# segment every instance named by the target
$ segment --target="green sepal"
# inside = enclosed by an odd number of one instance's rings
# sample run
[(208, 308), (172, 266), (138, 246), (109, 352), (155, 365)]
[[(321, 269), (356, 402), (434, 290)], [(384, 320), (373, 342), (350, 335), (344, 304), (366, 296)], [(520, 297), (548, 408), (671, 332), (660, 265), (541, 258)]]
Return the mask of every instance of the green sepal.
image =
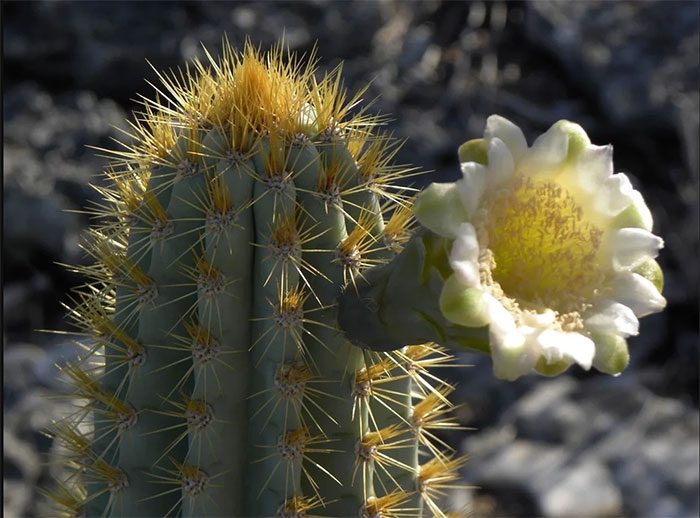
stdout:
[(560, 120), (552, 126), (560, 129), (567, 134), (569, 138), (568, 143), (567, 161), (574, 161), (591, 143), (590, 139), (583, 128), (577, 124), (567, 120)]
[(458, 149), (458, 155), (460, 163), (467, 162), (476, 162), (485, 166), (488, 164), (488, 147), (484, 138), (470, 140), (462, 144)]
[(434, 271), (438, 273), (441, 279), (445, 280), (454, 273), (449, 263), (449, 253), (454, 241), (427, 231), (423, 237), (423, 244), (425, 251), (425, 255), (420, 276), (421, 282), (427, 284)]
[(641, 199), (639, 203), (632, 203), (613, 219), (611, 223), (611, 228), (639, 228), (651, 231), (653, 220), (649, 209)]
[(634, 269), (633, 272), (638, 274), (652, 282), (659, 292), (662, 293), (664, 283), (663, 272), (660, 266), (656, 260), (648, 258)]
[(348, 339), (360, 347), (380, 351), (398, 350), (407, 344), (414, 344), (432, 341), (457, 350), (473, 349), (488, 353), (488, 326), (468, 327), (453, 323), (444, 316), (438, 304), (445, 279), (437, 267), (428, 264), (433, 253), (438, 257), (443, 256), (445, 239), (424, 230), (418, 232), (399, 255), (390, 263), (370, 270), (350, 289), (345, 289), (338, 301), (338, 323)]
[(620, 374), (627, 366), (630, 359), (627, 342), (624, 338), (616, 335), (607, 335), (594, 333), (591, 337), (595, 344), (595, 355), (593, 361), (593, 366), (599, 371), (616, 376)]
[(459, 226), (468, 220), (468, 215), (463, 205), (454, 183), (433, 183), (418, 195), (414, 203), (414, 213), (417, 220), (424, 226), (433, 232), (441, 236), (452, 238), (457, 236)]
[(483, 302), (482, 291), (477, 288), (465, 288), (460, 282), (454, 274), (446, 280), (440, 295), (439, 303), (440, 309), (445, 318), (452, 323), (468, 327), (481, 327), (488, 324), (488, 316)]
[(559, 375), (566, 371), (570, 366), (572, 362), (565, 360), (560, 360), (550, 363), (543, 356), (540, 357), (535, 365), (535, 370), (540, 374), (547, 377), (554, 377)]

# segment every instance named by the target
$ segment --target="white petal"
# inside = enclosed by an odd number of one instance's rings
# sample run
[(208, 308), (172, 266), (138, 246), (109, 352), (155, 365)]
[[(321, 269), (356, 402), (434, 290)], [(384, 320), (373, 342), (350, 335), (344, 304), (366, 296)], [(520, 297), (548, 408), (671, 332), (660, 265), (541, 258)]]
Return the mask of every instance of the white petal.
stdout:
[(459, 227), (457, 237), (453, 243), (449, 258), (450, 265), (455, 274), (462, 284), (468, 287), (480, 287), (480, 281), (478, 260), (479, 254), (479, 246), (474, 227), (469, 223), (464, 223)]
[(485, 139), (489, 140), (497, 138), (504, 142), (508, 148), (515, 162), (516, 162), (524, 155), (527, 150), (527, 142), (521, 129), (516, 125), (503, 117), (496, 115), (492, 115), (487, 119), (486, 126), (484, 135)]
[(627, 176), (623, 173), (618, 173), (609, 177), (599, 186), (597, 195), (594, 199), (594, 207), (603, 215), (609, 217), (614, 217), (630, 205), (633, 201), (633, 188)]
[(648, 258), (654, 258), (658, 256), (658, 251), (662, 248), (664, 244), (663, 240), (659, 237), (646, 230), (638, 228), (623, 228), (614, 232), (611, 237), (612, 264), (616, 271), (627, 270), (631, 270)]
[(529, 348), (524, 335), (517, 329), (514, 319), (504, 306), (489, 294), (484, 294), (483, 298), (489, 318), (489, 336), (494, 372), (495, 376), (502, 379), (513, 380), (532, 371), (537, 360), (537, 354)]
[(450, 258), (466, 259), (474, 262), (478, 261), (479, 255), (479, 244), (477, 238), (476, 231), (474, 227), (471, 223), (465, 222), (458, 227), (457, 237), (454, 241)]
[(536, 176), (546, 174), (565, 160), (568, 150), (569, 135), (562, 127), (555, 125), (537, 138), (528, 152), (523, 159), (522, 169), (531, 175)]
[(513, 176), (514, 168), (514, 161), (511, 153), (505, 143), (500, 138), (494, 138), (489, 141), (488, 148), (488, 173), (487, 182), (490, 189), (498, 188), (506, 182)]
[(524, 375), (528, 374), (532, 372), (537, 361), (537, 356), (527, 346), (524, 337), (520, 334), (516, 333), (505, 337), (496, 339), (490, 337), (492, 348), (491, 347), (494, 373), (497, 378), (513, 381)]
[(611, 145), (603, 146), (598, 146), (590, 145), (586, 149), (579, 157), (572, 173), (575, 177), (577, 185), (585, 192), (591, 194), (595, 193), (603, 182), (613, 174), (613, 149)]
[(537, 340), (543, 355), (549, 363), (557, 362), (563, 359), (574, 361), (586, 370), (590, 369), (595, 353), (595, 346), (593, 341), (589, 338), (579, 333), (573, 332), (566, 332), (551, 330), (546, 330), (538, 335)]
[(455, 183), (432, 183), (417, 195), (413, 206), (415, 218), (424, 226), (433, 232), (444, 237), (453, 238), (457, 236), (459, 226), (468, 219), (468, 215), (462, 204), (461, 197), (458, 192)]
[(484, 166), (475, 162), (465, 162), (460, 165), (464, 177), (456, 182), (456, 187), (465, 209), (470, 217), (478, 206), (485, 189), (486, 184), (487, 170)]
[(490, 331), (502, 335), (509, 334), (518, 331), (513, 317), (501, 303), (491, 295), (487, 293), (484, 293), (483, 298), (489, 316), (490, 324)]
[(637, 335), (639, 331), (639, 322), (633, 311), (628, 307), (622, 304), (612, 301), (605, 301), (593, 309), (591, 315), (584, 322), (584, 326), (588, 330), (608, 335), (612, 334), (625, 337)]
[(450, 260), (450, 264), (453, 271), (460, 283), (467, 288), (480, 288), (480, 282), (479, 269), (477, 264), (466, 260)]
[(547, 328), (555, 321), (556, 315), (554, 311), (550, 309), (547, 309), (540, 313), (526, 312), (522, 313), (522, 320), (525, 325), (532, 327), (538, 330), (542, 330)]
[(617, 274), (613, 282), (613, 298), (622, 304), (629, 307), (637, 317), (642, 317), (662, 310), (666, 305), (666, 300), (659, 292), (652, 282), (638, 274), (629, 272), (626, 272)]
[(637, 190), (633, 190), (631, 197), (632, 197), (632, 202), (637, 211), (641, 218), (644, 230), (651, 232), (653, 227), (653, 218), (651, 212), (648, 207), (641, 193)]

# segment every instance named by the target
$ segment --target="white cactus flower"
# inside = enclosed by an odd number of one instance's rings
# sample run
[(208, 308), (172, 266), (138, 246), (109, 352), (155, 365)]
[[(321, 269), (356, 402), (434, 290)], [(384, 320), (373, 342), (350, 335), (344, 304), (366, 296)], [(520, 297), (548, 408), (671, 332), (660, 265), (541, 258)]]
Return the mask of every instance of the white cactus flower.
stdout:
[[(418, 220), (431, 231), (452, 240), (449, 261), (453, 274), (446, 283), (441, 299), (451, 311), (444, 317), (460, 325), (473, 320), (457, 312), (455, 295), (462, 289), (470, 291), (469, 308), (479, 307), (481, 317), (475, 321), (489, 325), (490, 347), (496, 376), (511, 380), (533, 371), (549, 375), (561, 372), (575, 362), (588, 370), (592, 365), (605, 372), (617, 374), (628, 364), (626, 337), (638, 334), (638, 318), (664, 309), (666, 302), (661, 293), (662, 274), (655, 259), (664, 241), (652, 233), (652, 217), (642, 197), (623, 173), (613, 174), (612, 147), (592, 145), (583, 128), (566, 120), (556, 123), (529, 147), (522, 132), (514, 123), (495, 115), (488, 118), (484, 138), (467, 142), (460, 149), (462, 178), (455, 183), (432, 185), (417, 198), (415, 209)], [(480, 300), (474, 303), (474, 292)]]

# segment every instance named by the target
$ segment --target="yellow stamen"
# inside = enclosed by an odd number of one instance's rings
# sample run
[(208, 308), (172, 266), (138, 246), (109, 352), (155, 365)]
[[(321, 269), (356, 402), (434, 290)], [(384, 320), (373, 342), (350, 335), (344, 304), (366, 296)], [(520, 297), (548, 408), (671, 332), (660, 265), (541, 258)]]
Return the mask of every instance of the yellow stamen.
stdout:
[(521, 305), (536, 307), (541, 304), (563, 313), (578, 310), (581, 301), (590, 299), (601, 282), (602, 271), (598, 255), (603, 231), (586, 220), (582, 209), (570, 193), (552, 181), (537, 181), (521, 176), (516, 176), (511, 189), (493, 198), (488, 204), (488, 212), (483, 227), (488, 234), (488, 247), (492, 251), (495, 265), (491, 273), (507, 297), (514, 299)]

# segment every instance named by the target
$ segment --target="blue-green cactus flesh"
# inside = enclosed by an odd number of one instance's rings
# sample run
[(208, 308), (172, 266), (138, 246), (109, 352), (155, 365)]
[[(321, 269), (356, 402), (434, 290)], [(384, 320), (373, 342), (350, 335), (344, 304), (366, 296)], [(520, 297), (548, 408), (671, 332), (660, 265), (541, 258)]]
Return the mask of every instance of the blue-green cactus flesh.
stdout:
[(376, 131), (381, 119), (356, 108), (360, 98), (346, 96), (337, 71), (318, 78), (312, 64), (306, 65), (277, 47), (265, 54), (249, 46), (237, 53), (226, 44), (221, 59), (195, 63), (186, 73), (160, 76), (163, 84), (155, 101), (145, 101), (133, 124), (133, 140), (117, 153), (106, 174), (111, 181), (87, 246), (98, 265), (82, 270), (93, 277), (90, 286), (78, 295), (70, 315), (95, 343), (81, 361), (65, 366), (81, 411), (56, 425), (55, 433), (68, 449), (67, 475), (52, 492), (58, 511), (68, 515), (107, 516), (421, 516), (423, 512), (440, 515), (440, 481), (452, 480), (463, 460), (448, 449), (434, 431), (456, 426), (449, 414), (451, 387), (429, 372), (431, 367), (448, 364), (452, 358), (431, 341), (424, 321), (408, 323), (426, 343), (396, 334), (400, 349), (390, 353), (371, 352), (352, 345), (338, 326), (337, 301), (343, 291), (363, 289), (365, 276), (396, 258), (411, 235), (411, 194), (398, 183), (413, 170), (390, 165), (396, 149), (392, 140)]

